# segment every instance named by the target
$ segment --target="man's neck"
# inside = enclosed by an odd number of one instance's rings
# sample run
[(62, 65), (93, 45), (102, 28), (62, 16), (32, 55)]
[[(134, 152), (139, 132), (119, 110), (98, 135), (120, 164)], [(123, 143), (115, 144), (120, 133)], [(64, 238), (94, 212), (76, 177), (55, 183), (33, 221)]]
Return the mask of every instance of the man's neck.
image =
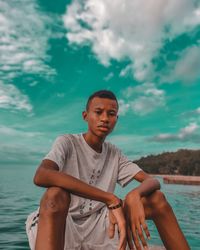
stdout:
[(100, 153), (102, 152), (102, 145), (105, 139), (106, 138), (101, 138), (92, 134), (91, 134), (87, 132), (88, 133), (84, 133), (83, 136), (88, 145), (97, 152)]

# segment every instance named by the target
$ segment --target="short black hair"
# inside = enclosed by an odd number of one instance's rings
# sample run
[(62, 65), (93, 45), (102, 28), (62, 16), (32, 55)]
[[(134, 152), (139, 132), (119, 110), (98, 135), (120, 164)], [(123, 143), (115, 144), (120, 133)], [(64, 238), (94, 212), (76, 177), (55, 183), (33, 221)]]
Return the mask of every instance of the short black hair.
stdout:
[(100, 90), (93, 93), (93, 94), (89, 96), (86, 106), (86, 110), (90, 109), (89, 108), (90, 102), (91, 102), (93, 98), (97, 97), (101, 98), (105, 98), (113, 100), (117, 101), (116, 102), (118, 107), (118, 102), (116, 97), (114, 93), (112, 91), (106, 90)]

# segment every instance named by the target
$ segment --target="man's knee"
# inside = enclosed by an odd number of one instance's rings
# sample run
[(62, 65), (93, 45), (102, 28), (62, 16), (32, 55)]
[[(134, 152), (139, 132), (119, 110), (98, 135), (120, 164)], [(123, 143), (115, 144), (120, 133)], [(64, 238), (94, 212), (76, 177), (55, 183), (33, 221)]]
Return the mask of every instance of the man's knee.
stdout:
[(48, 188), (43, 197), (40, 204), (40, 215), (52, 216), (63, 215), (67, 215), (68, 210), (71, 199), (70, 198), (70, 194), (63, 189), (58, 187), (52, 187)]
[(157, 215), (159, 215), (166, 214), (170, 209), (171, 211), (171, 208), (165, 197), (165, 195), (160, 191), (159, 190), (155, 191), (152, 195), (150, 195), (148, 200), (149, 202), (149, 206), (151, 207), (152, 211), (152, 215), (153, 217)]

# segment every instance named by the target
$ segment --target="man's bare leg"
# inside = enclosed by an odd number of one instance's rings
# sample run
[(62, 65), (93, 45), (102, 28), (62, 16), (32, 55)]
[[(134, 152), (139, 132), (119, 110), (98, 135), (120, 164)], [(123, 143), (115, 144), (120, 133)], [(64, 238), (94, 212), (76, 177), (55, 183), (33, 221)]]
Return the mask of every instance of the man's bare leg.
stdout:
[(70, 202), (70, 194), (65, 191), (64, 189), (56, 187), (52, 187), (47, 189), (41, 201), (39, 215), (38, 230), (36, 239), (36, 243), (35, 250), (64, 250), (64, 242), (65, 228), (66, 218)]
[(144, 205), (145, 213), (147, 219), (152, 219), (154, 222), (157, 228), (164, 245), (165, 246), (167, 250), (189, 250), (190, 248), (180, 228), (177, 220), (170, 205), (169, 204), (166, 200), (165, 197), (162, 192), (158, 191), (157, 191), (147, 197), (143, 198), (142, 199)]

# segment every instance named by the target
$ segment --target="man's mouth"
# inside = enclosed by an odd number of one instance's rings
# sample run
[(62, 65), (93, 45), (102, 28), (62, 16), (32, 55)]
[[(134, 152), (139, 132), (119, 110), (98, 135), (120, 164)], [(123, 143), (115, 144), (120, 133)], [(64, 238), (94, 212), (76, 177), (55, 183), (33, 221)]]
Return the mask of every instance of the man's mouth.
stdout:
[(109, 127), (104, 125), (99, 125), (98, 127), (100, 130), (107, 131), (109, 130)]

